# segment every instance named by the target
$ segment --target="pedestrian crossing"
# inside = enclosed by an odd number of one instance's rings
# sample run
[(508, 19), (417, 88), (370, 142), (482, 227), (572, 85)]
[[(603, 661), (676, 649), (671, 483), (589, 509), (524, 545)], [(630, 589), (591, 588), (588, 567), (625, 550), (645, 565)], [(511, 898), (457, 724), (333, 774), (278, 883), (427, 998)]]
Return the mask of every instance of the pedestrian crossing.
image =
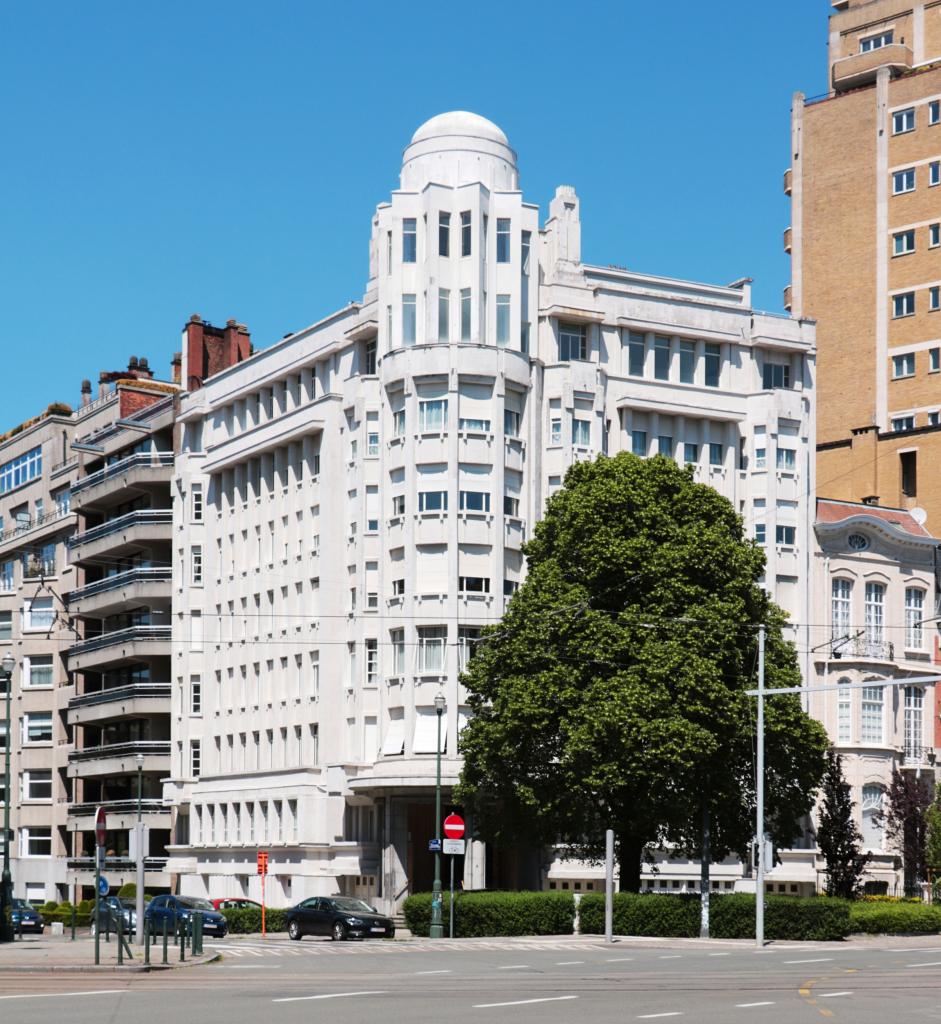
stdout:
[(549, 940), (537, 942), (514, 939), (477, 940), (456, 942), (449, 940), (375, 940), (364, 942), (337, 942), (309, 937), (299, 942), (289, 942), (279, 938), (267, 941), (256, 939), (247, 940), (205, 941), (204, 948), (208, 951), (219, 952), (225, 956), (247, 961), (267, 957), (288, 959), (315, 956), (333, 956), (373, 954), (386, 955), (467, 950), (469, 945), (479, 951), (560, 951), (585, 950), (591, 945), (582, 940)]

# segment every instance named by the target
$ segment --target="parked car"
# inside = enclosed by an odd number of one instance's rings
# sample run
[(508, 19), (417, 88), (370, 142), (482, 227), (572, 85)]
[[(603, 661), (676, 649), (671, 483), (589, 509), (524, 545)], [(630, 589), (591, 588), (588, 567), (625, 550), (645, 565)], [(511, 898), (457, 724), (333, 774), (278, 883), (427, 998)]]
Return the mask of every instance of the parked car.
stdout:
[(288, 910), (285, 915), (289, 937), (293, 940), (299, 940), (305, 935), (329, 935), (337, 941), (353, 938), (379, 937), (392, 938), (395, 933), (394, 922), (389, 918), (380, 914), (369, 904), (358, 898), (339, 896), (335, 897), (315, 897), (305, 900)]
[[(102, 917), (102, 930), (116, 931), (118, 915), (122, 920), (122, 931), (127, 934), (136, 927), (136, 910), (135, 901), (127, 899), (122, 900), (115, 896), (108, 896), (100, 899), (99, 904)], [(92, 914), (91, 929), (90, 935), (94, 936), (96, 931), (96, 923)], [(104, 915), (110, 914), (110, 923), (106, 923)]]
[(261, 904), (253, 900), (240, 897), (234, 897), (232, 898), (215, 898), (210, 901), (215, 909), (219, 911), (234, 909), (254, 909), (261, 910)]
[(209, 900), (193, 897), (166, 895), (158, 895), (150, 901), (145, 912), (145, 919), (149, 921), (154, 932), (158, 933), (162, 931), (164, 919), (171, 934), (179, 921), (188, 922), (195, 915), (201, 916), (204, 934), (223, 938), (227, 933), (227, 923), (223, 915), (217, 911)]
[(45, 922), (41, 914), (25, 900), (15, 897), (12, 901), (11, 916), (11, 922), (15, 930), (23, 932), (43, 933)]

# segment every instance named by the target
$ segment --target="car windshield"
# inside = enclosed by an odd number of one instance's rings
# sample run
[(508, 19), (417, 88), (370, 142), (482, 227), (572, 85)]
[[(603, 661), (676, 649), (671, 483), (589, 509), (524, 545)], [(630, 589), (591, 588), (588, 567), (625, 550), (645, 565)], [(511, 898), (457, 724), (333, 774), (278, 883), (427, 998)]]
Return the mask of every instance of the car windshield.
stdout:
[(205, 899), (190, 897), (177, 897), (178, 902), (182, 908), (189, 909), (208, 910), (210, 911), (214, 909), (211, 903)]
[(344, 912), (365, 913), (378, 913), (374, 908), (364, 901), (355, 898), (341, 897), (332, 900), (333, 904), (337, 910)]
[(32, 909), (30, 905), (24, 900), (19, 898), (13, 898), (12, 904), (15, 909), (26, 910)]

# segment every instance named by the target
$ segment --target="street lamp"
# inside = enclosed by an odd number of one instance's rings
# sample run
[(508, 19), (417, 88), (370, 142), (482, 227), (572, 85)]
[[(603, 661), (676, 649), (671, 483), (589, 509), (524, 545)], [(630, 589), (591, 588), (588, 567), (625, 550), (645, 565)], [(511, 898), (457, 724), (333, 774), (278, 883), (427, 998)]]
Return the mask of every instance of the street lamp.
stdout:
[(142, 945), (145, 940), (144, 929), (144, 854), (143, 846), (144, 830), (142, 823), (142, 774), (144, 762), (144, 755), (139, 752), (136, 756), (137, 778), (137, 825), (136, 854), (135, 935), (138, 945)]
[(441, 867), (441, 855), (440, 851), (441, 837), (441, 740), (442, 718), (446, 705), (445, 695), (440, 692), (434, 697), (434, 705), (437, 717), (436, 774), (435, 823), (435, 836), (437, 843), (435, 854), (435, 868), (431, 912), (431, 920), (429, 934), (430, 938), (443, 938)]
[(11, 703), (12, 675), (16, 662), (11, 653), (7, 652), (0, 663), (0, 676), (5, 682), (5, 696), (4, 775), (3, 852), (2, 878), (0, 876), (0, 942), (8, 942), (13, 940), (12, 915), (12, 883), (10, 867), (10, 813), (11, 791), (10, 760), (12, 740), (11, 729)]

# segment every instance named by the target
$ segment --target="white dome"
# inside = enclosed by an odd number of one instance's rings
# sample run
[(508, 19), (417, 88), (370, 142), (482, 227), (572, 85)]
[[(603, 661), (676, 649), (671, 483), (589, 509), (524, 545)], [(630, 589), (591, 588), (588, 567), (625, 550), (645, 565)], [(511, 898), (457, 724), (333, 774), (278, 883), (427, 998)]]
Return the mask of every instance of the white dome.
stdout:
[(509, 142), (504, 132), (495, 124), (482, 116), (466, 111), (453, 111), (434, 116), (420, 126), (412, 136), (411, 142), (415, 143), (433, 138), (452, 136), (467, 136), (490, 140), (508, 146)]

